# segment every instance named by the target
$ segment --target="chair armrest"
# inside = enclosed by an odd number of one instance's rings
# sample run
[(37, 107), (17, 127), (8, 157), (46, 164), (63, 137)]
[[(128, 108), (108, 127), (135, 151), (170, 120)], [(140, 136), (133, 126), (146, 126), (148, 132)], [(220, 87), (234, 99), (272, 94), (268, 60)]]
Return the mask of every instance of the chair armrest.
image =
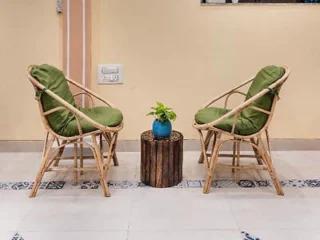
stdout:
[(66, 80), (73, 85), (83, 90), (92, 96), (104, 103), (110, 107), (113, 107), (113, 105), (104, 99), (100, 96), (89, 89), (74, 81), (66, 77)]
[(206, 108), (210, 106), (210, 105), (224, 97), (229, 94), (240, 88), (253, 81), (254, 79), (254, 77), (251, 78), (245, 81), (236, 87), (234, 87), (234, 88), (230, 90), (225, 92), (212, 100), (205, 105), (204, 108)]
[(240, 114), (243, 109), (248, 108), (249, 108), (266, 113), (266, 114), (270, 114), (270, 112), (260, 108), (252, 106), (249, 106), (250, 104), (256, 100), (270, 91), (270, 89), (273, 89), (284, 82), (287, 78), (287, 76), (285, 76), (269, 86), (269, 88), (267, 88), (261, 91), (246, 101), (236, 107), (229, 112), (217, 119), (211, 122), (201, 125), (196, 124), (198, 129), (205, 129), (209, 127), (213, 127), (220, 123), (224, 120), (236, 114)]
[(228, 94), (227, 95), (225, 101), (224, 108), (227, 108), (228, 101), (230, 96), (234, 94), (240, 94), (244, 96), (246, 96), (246, 94), (242, 92), (238, 91), (234, 91)]
[(74, 93), (73, 97), (78, 97), (76, 96), (84, 95), (88, 96), (91, 100), (91, 104), (93, 108), (95, 106), (92, 96), (86, 92), (80, 92), (75, 94)]
[(55, 94), (50, 90), (45, 90), (45, 87), (36, 80), (30, 76), (29, 79), (34, 85), (35, 86), (43, 91), (44, 89), (46, 93), (54, 99), (58, 101), (62, 106), (50, 110), (46, 112), (47, 115), (55, 111), (61, 110), (63, 106), (64, 107), (70, 111), (78, 117), (79, 117), (85, 120), (90, 123), (95, 127), (101, 130), (109, 129), (111, 128), (102, 125), (93, 120), (86, 115), (70, 104), (60, 97)]
[[(115, 127), (110, 127), (102, 125), (97, 122), (93, 120), (73, 106), (60, 97), (55, 94), (50, 90), (47, 89), (40, 83), (34, 78), (31, 76), (30, 72), (31, 68), (35, 65), (30, 65), (27, 69), (27, 76), (28, 78), (37, 92), (38, 88), (39, 89), (43, 91), (53, 98), (54, 99), (58, 101), (62, 106), (59, 107), (54, 110), (60, 110), (64, 107), (70, 111), (77, 117), (79, 117), (85, 120), (90, 123), (99, 130), (104, 131), (116, 132), (123, 128), (124, 125), (122, 121), (119, 126)], [(113, 106), (107, 102), (97, 95), (90, 91), (90, 90), (83, 87), (79, 84), (71, 80), (69, 80), (69, 82), (73, 82), (75, 86), (79, 87), (87, 92), (91, 95), (104, 102), (111, 107)], [(49, 114), (52, 113), (54, 109), (52, 109), (45, 113)]]
[[(45, 116), (49, 115), (57, 111), (64, 110), (69, 110), (69, 111), (71, 110), (64, 106), (60, 106), (55, 108), (54, 108), (47, 111), (42, 114)], [(76, 119), (78, 130), (80, 135), (82, 135), (83, 134), (79, 118), (76, 113), (71, 111), (75, 117)]]

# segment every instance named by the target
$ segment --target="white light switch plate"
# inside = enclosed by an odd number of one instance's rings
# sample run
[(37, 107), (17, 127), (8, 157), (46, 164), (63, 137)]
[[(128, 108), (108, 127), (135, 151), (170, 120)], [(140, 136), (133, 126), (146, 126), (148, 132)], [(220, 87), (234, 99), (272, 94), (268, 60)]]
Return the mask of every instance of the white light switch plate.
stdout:
[(121, 64), (99, 64), (97, 68), (98, 74), (97, 73), (98, 78), (97, 82), (99, 83), (97, 84), (122, 84), (124, 80), (123, 71), (123, 65)]

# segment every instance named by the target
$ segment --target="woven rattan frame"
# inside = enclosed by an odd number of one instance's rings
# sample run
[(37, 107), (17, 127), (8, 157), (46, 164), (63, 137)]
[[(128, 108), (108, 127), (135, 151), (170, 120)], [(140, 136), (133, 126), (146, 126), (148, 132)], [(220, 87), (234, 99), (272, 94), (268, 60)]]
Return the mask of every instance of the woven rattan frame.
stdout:
[[(204, 193), (208, 193), (210, 189), (216, 167), (231, 168), (232, 172), (237, 171), (238, 174), (240, 169), (247, 169), (268, 170), (278, 195), (284, 195), (284, 194), (278, 179), (272, 162), (270, 140), (268, 129), (274, 114), (276, 103), (280, 99), (278, 95), (275, 96), (270, 111), (251, 106), (249, 105), (262, 96), (274, 89), (280, 89), (283, 84), (288, 78), (290, 71), (289, 67), (284, 67), (285, 73), (283, 76), (267, 88), (261, 91), (251, 98), (245, 101), (218, 119), (206, 124), (197, 124), (194, 120), (193, 127), (199, 131), (201, 146), (201, 153), (198, 163), (205, 163), (206, 169), (206, 179), (203, 191)], [(235, 134), (235, 128), (236, 122), (242, 110), (249, 108), (268, 114), (268, 118), (264, 126), (256, 133), (246, 136)], [(225, 98), (225, 107), (226, 109), (229, 97), (233, 94), (237, 94), (246, 95), (243, 93), (237, 90), (251, 82), (255, 79), (251, 78), (232, 89), (215, 98), (205, 105), (204, 108), (208, 107), (219, 100)], [(235, 114), (235, 118), (231, 132), (224, 131), (215, 127), (219, 123)], [(240, 157), (253, 158), (257, 158), (258, 166), (244, 166), (240, 165)], [(240, 145), (242, 142), (248, 144), (253, 148), (254, 155), (240, 155)], [(220, 148), (224, 145), (231, 142), (233, 145), (233, 150), (232, 154), (219, 154)], [(217, 164), (218, 157), (232, 157), (232, 165)], [(267, 148), (262, 139), (262, 134), (266, 135)], [(212, 140), (212, 150), (208, 152), (209, 144)], [(206, 132), (205, 138), (204, 136), (204, 132)], [(239, 180), (239, 173), (238, 175), (238, 182)], [(223, 134), (225, 136), (221, 138)]]
[[(30, 74), (30, 70), (35, 65), (32, 65), (27, 68), (27, 76), (34, 88), (35, 92), (40, 91), (44, 91), (50, 96), (61, 104), (61, 106), (45, 112), (43, 110), (41, 99), (36, 98), (42, 121), (47, 132), (42, 155), (42, 163), (37, 175), (32, 189), (29, 196), (31, 197), (35, 197), (45, 172), (54, 171), (73, 171), (74, 176), (73, 180), (74, 184), (78, 184), (78, 173), (83, 174), (83, 171), (98, 171), (105, 197), (110, 197), (110, 192), (108, 188), (106, 178), (110, 163), (112, 158), (115, 166), (119, 165), (115, 150), (117, 141), (118, 133), (123, 127), (123, 121), (117, 127), (109, 127), (101, 125), (83, 113), (51, 91), (47, 89), (34, 78)], [(54, 132), (47, 121), (46, 116), (62, 109), (66, 109), (73, 113), (76, 119), (79, 131), (79, 135), (68, 137), (62, 136)], [(80, 89), (82, 92), (74, 94), (74, 97), (84, 94), (90, 98), (92, 106), (94, 106), (94, 99), (98, 100), (110, 107), (114, 106), (95, 93), (76, 82), (68, 78), (66, 78), (69, 84), (73, 85)], [(80, 119), (82, 119), (93, 125), (98, 130), (83, 134), (80, 124)], [(74, 156), (70, 157), (62, 157), (63, 151), (67, 145), (72, 145), (74, 150)], [(83, 159), (92, 158), (96, 161), (96, 167), (83, 167)], [(74, 162), (73, 167), (59, 167), (59, 160), (71, 160)], [(84, 146), (89, 148), (93, 152), (93, 157), (84, 157), (83, 154), (83, 150)], [(104, 154), (103, 143), (103, 139), (105, 139), (109, 146), (107, 153), (107, 155)], [(92, 144), (85, 141), (85, 137), (90, 136), (92, 140)], [(53, 142), (57, 142), (57, 147), (53, 147)], [(78, 147), (79, 146), (80, 152), (78, 155)], [(78, 166), (78, 159), (80, 164)]]

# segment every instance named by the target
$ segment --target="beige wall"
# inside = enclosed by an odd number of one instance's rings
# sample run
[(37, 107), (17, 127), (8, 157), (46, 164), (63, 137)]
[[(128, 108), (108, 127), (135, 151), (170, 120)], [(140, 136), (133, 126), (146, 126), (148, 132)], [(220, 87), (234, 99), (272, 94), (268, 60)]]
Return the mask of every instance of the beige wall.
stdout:
[[(317, 93), (320, 86), (320, 31), (320, 7), (295, 5), (283, 6), (256, 6), (200, 7), (199, 0), (136, 0), (132, 1), (106, 0), (94, 0), (92, 8), (92, 88), (122, 109), (125, 116), (125, 127), (120, 136), (121, 139), (138, 139), (141, 132), (151, 127), (152, 118), (144, 115), (157, 100), (163, 101), (177, 111), (178, 118), (174, 125), (175, 129), (182, 131), (186, 138), (197, 138), (196, 132), (191, 126), (193, 115), (198, 108), (214, 96), (242, 81), (267, 64), (286, 64), (292, 68), (292, 76), (283, 89), (272, 127), (272, 136), (276, 138), (320, 138), (320, 129), (316, 126), (320, 120), (319, 102), (320, 97)], [(62, 68), (61, 25), (61, 16), (56, 14), (55, 0), (34, 0), (30, 1), (10, 0), (0, 0), (0, 77), (0, 107), (2, 114), (0, 121), (0, 140), (34, 140), (43, 139), (44, 132), (33, 96), (33, 90), (25, 75), (25, 69), (29, 64), (46, 62)], [(123, 63), (125, 67), (125, 84), (116, 86), (101, 86), (96, 84), (96, 67), (97, 63)]]
[(0, 124), (0, 140), (35, 140), (44, 138), (44, 130), (42, 125), (34, 96), (34, 91), (25, 74), (25, 69), (31, 64), (49, 63), (61, 68), (62, 67), (61, 58), (61, 22), (60, 17), (56, 12), (56, 0), (34, 0), (30, 1), (12, 0), (0, 0), (0, 107), (1, 111)]
[[(241, 82), (252, 75), (260, 68), (269, 64), (285, 64), (291, 67), (292, 74), (281, 93), (281, 97), (272, 126), (272, 138), (320, 138), (320, 128), (316, 126), (320, 121), (319, 103), (320, 73), (320, 6), (287, 5), (283, 6), (259, 6), (201, 7), (198, 0), (136, 0), (132, 1), (106, 0), (94, 0), (92, 8), (92, 52), (93, 56), (92, 88), (123, 110), (125, 117), (125, 127), (119, 138), (126, 139), (138, 139), (141, 132), (151, 127), (152, 118), (144, 115), (157, 99), (176, 109), (178, 118), (174, 125), (175, 129), (182, 131), (186, 138), (198, 138), (196, 131), (191, 127), (193, 116), (197, 109), (217, 94)], [(125, 84), (116, 86), (96, 85), (96, 65), (100, 63), (123, 63), (125, 68)]]

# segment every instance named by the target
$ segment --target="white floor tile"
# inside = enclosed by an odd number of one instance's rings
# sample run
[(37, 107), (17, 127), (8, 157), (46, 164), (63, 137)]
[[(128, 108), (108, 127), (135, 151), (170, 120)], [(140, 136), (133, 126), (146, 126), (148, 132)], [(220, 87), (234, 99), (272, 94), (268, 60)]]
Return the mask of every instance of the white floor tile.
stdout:
[(164, 240), (162, 239), (171, 240), (175, 240), (179, 239), (184, 240), (206, 240), (210, 239), (219, 240), (242, 240), (240, 232), (236, 230), (217, 230), (215, 231), (184, 231), (176, 232), (178, 231), (170, 232), (158, 232), (160, 231), (149, 232), (129, 231), (128, 238), (128, 240)]
[(233, 214), (240, 228), (241, 229), (247, 231), (247, 229), (266, 229), (270, 230), (283, 229), (319, 229), (318, 223), (320, 220), (320, 211), (318, 205), (320, 198), (311, 200), (302, 195), (292, 196), (291, 194), (283, 197), (265, 192), (261, 193), (258, 188), (257, 190), (250, 190), (251, 194), (248, 193), (244, 194), (230, 193), (227, 201), (231, 208)]
[(117, 231), (105, 232), (101, 231), (97, 232), (84, 232), (78, 231), (80, 232), (21, 232), (20, 235), (26, 240), (68, 240), (73, 239), (82, 240), (86, 240), (90, 239), (95, 240), (104, 240), (108, 239), (117, 240), (126, 240), (127, 238), (127, 231)]
[(289, 230), (256, 230), (248, 231), (250, 230), (247, 231), (253, 235), (253, 236), (258, 237), (263, 240), (300, 240), (304, 239), (313, 240), (319, 240), (320, 238), (320, 230), (308, 230), (304, 229), (304, 230), (295, 229), (291, 229)]
[[(37, 152), (25, 153), (0, 153), (0, 160), (1, 164), (0, 173), (0, 181), (33, 181), (35, 178), (39, 168), (41, 164), (41, 153)], [(44, 176), (44, 181), (51, 179), (53, 173), (49, 173)]]
[(132, 205), (132, 210), (130, 230), (148, 230), (152, 231), (171, 230), (191, 230), (214, 229), (239, 229), (226, 202), (224, 196), (225, 195), (217, 190), (215, 194), (203, 195), (200, 189), (135, 189)]
[(273, 153), (274, 158), (275, 162), (275, 166), (279, 173), (279, 178), (284, 179), (289, 179), (293, 178), (300, 179), (305, 179), (320, 178), (319, 170), (320, 172), (320, 163), (319, 165), (320, 157), (320, 153), (317, 151), (294, 151), (286, 152), (278, 151)]
[(13, 236), (14, 236), (15, 232), (10, 232), (2, 231), (2, 229), (1, 231), (2, 227), (0, 227), (0, 238), (2, 240), (12, 240)]
[[(319, 178), (320, 164), (319, 165), (320, 157), (320, 152), (316, 151), (288, 151), (284, 152), (280, 151), (273, 151), (272, 154), (276, 171), (278, 175), (279, 179), (283, 180), (290, 179), (306, 179)], [(200, 152), (184, 152), (184, 179), (204, 179), (205, 174), (204, 165), (202, 164), (198, 164), (197, 162), (199, 158)], [(270, 179), (268, 171), (240, 170), (240, 179), (253, 179), (257, 180), (262, 179)], [(235, 179), (236, 175), (232, 174), (231, 170), (227, 169), (222, 169), (216, 168), (217, 179)], [(248, 164), (256, 164), (256, 159), (242, 159), (241, 162)], [(224, 163), (231, 164), (231, 159), (225, 158), (219, 158), (218, 161), (220, 163)], [(245, 151), (244, 154), (252, 154), (248, 151)]]
[[(36, 204), (24, 218), (21, 222), (18, 228), (19, 231), (91, 231), (128, 230), (131, 201), (131, 190), (123, 190), (121, 191), (118, 189), (116, 194), (109, 198), (105, 198), (102, 194), (93, 197), (80, 195), (76, 197), (70, 195), (68, 196), (49, 196), (43, 197), (39, 195), (36, 199)], [(88, 192), (91, 190), (83, 190)]]
[[(129, 240), (142, 239), (217, 239), (238, 240), (240, 229), (264, 240), (293, 239), (320, 239), (318, 227), (320, 220), (320, 188), (284, 188), (285, 196), (281, 197), (276, 195), (275, 189), (271, 187), (259, 188), (212, 188), (208, 195), (204, 195), (201, 188), (189, 189), (170, 188), (166, 189), (143, 188), (131, 189), (122, 189), (110, 188), (112, 198), (103, 198), (102, 188), (95, 190), (68, 189), (58, 190), (39, 190), (37, 197), (33, 199), (28, 198), (29, 191), (0, 190), (0, 239), (9, 240), (17, 230), (25, 240), (49, 239), (127, 239), (127, 232), (129, 228)], [(320, 177), (320, 152), (273, 152), (274, 162), (280, 180), (295, 179), (311, 179)], [(33, 181), (41, 161), (41, 153), (0, 153), (0, 182), (7, 181)], [(111, 166), (108, 176), (108, 180), (140, 180), (140, 153), (118, 153), (120, 167)], [(184, 152), (184, 180), (203, 180), (205, 176), (204, 165), (197, 163), (200, 152)], [(241, 171), (240, 179), (270, 179), (268, 171)], [(50, 173), (45, 175), (44, 181), (53, 180), (71, 181), (73, 174), (69, 173)], [(236, 175), (232, 174), (230, 170), (216, 169), (217, 179), (235, 179)], [(79, 179), (84, 180), (98, 180), (98, 176), (95, 172), (87, 173)]]
[[(137, 174), (138, 162), (138, 157), (139, 157), (138, 153), (117, 153), (118, 158), (119, 162), (119, 166), (114, 166), (112, 161), (110, 167), (107, 174), (107, 180), (113, 180), (117, 181), (122, 180), (134, 180)], [(73, 172), (56, 172), (51, 175), (50, 180), (55, 181), (63, 181), (72, 182), (73, 178)], [(86, 180), (99, 180), (99, 175), (97, 171), (85, 171), (83, 175), (79, 175), (79, 181)], [(85, 166), (95, 167), (96, 165), (94, 159), (87, 159), (84, 163)], [(71, 161), (61, 161), (61, 166), (70, 166)]]
[(19, 225), (22, 220), (26, 215), (34, 206), (34, 202), (29, 199), (26, 191), (0, 191), (0, 231), (16, 231)]

